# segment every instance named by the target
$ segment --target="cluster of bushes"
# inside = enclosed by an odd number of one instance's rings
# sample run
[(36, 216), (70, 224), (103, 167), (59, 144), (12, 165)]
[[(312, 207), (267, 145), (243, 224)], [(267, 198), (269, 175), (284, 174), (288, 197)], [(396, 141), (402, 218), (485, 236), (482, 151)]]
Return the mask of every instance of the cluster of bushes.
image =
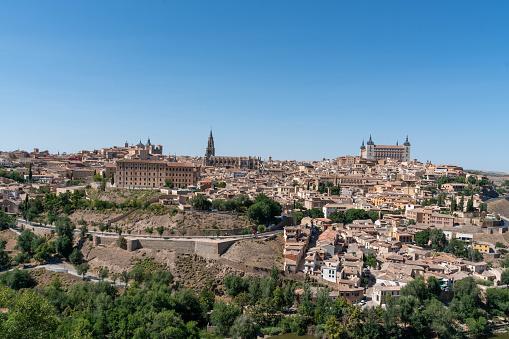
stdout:
[(198, 194), (194, 197), (190, 198), (189, 202), (193, 208), (200, 210), (207, 210), (212, 208), (225, 211), (229, 211), (246, 212), (246, 214), (250, 219), (259, 224), (267, 224), (274, 221), (276, 216), (280, 215), (282, 211), (281, 205), (261, 192), (254, 200), (250, 200), (247, 195), (239, 195), (233, 199), (209, 201), (203, 194)]
[(76, 180), (69, 180), (66, 182), (66, 186), (75, 186), (79, 185), (86, 182), (84, 181), (86, 180), (80, 179)]
[(252, 202), (247, 195), (241, 194), (231, 199), (224, 199), (226, 200), (219, 199), (213, 200), (211, 204), (211, 208), (223, 211), (229, 211), (246, 212), (249, 207), (253, 204), (253, 200)]
[(429, 243), (432, 248), (438, 251), (442, 251), (453, 254), (457, 257), (461, 257), (471, 261), (477, 262), (482, 260), (483, 256), (478, 250), (474, 250), (469, 244), (458, 239), (452, 239), (451, 241), (447, 241), (445, 235), (441, 229), (432, 229), (431, 231), (425, 230), (415, 233), (414, 239), (417, 244), (421, 246), (428, 246)]
[(0, 177), (2, 177), (13, 180), (20, 183), (25, 183), (26, 181), (19, 173), (15, 172), (10, 172), (10, 173), (3, 170), (0, 170)]
[(42, 290), (21, 290), (33, 286), (33, 279), (26, 280), (27, 273), (23, 271), (14, 271), (0, 276), (0, 308), (8, 308), (9, 312), (0, 314), (0, 336), (6, 338), (182, 338), (199, 338), (209, 319), (207, 313), (211, 310), (214, 303), (214, 295), (206, 289), (198, 295), (175, 284), (171, 273), (160, 268), (154, 271), (143, 270), (144, 266), (140, 264), (129, 274), (127, 280), (135, 279), (124, 294), (120, 295), (117, 287), (103, 281), (96, 283), (87, 282), (76, 284), (69, 288), (65, 287), (58, 277)]
[(329, 214), (328, 218), (332, 220), (333, 223), (340, 223), (349, 224), (356, 220), (364, 220), (371, 219), (374, 223), (379, 217), (378, 212), (374, 211), (370, 211), (369, 213), (362, 209), (349, 209), (343, 212), (341, 211), (336, 211), (330, 214)]
[(41, 214), (48, 213), (48, 223), (51, 224), (57, 219), (59, 214), (70, 214), (77, 210), (83, 209), (96, 210), (104, 210), (138, 208), (143, 208), (160, 213), (161, 207), (152, 206), (147, 202), (143, 203), (141, 200), (133, 199), (128, 199), (124, 202), (119, 204), (115, 202), (111, 202), (98, 199), (86, 199), (86, 193), (82, 190), (76, 190), (72, 193), (68, 192), (58, 195), (51, 193), (46, 193), (43, 197), (39, 197), (30, 200), (26, 200), (22, 207), (22, 215), (25, 220), (30, 221), (35, 221), (39, 219)]
[(320, 183), (317, 190), (321, 193), (324, 194), (328, 192), (328, 188), (331, 188), (331, 194), (334, 195), (340, 195), (341, 193), (341, 188), (339, 185), (335, 186), (334, 185), (332, 182), (327, 182), (326, 184)]
[(11, 227), (15, 226), (16, 222), (16, 220), (14, 216), (11, 216), (2, 211), (0, 211), (0, 230), (4, 230)]

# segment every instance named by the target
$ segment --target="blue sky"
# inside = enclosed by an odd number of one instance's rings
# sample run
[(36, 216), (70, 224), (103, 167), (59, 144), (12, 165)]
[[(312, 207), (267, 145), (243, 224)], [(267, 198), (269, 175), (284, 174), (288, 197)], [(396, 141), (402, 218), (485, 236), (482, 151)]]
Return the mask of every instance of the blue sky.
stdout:
[(153, 143), (163, 144), (165, 153), (203, 155), (211, 125), (218, 155), (256, 155), (264, 158), (310, 160), (357, 154), (361, 142), (371, 134), (376, 144), (392, 144), (408, 135), (412, 144), (412, 157), (437, 163), (452, 163), (468, 168), (509, 171), (507, 132), (509, 123), (509, 2), (502, 1), (182, 1), (19, 1), (0, 4), (0, 120), (3, 135), (0, 150), (30, 149), (35, 148), (69, 152), (144, 141), (150, 136)]

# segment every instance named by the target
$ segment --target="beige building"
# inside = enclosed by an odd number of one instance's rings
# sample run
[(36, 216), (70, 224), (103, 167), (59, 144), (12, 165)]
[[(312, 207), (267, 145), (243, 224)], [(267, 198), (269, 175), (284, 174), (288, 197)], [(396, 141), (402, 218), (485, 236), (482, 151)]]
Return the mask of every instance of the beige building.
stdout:
[(166, 179), (171, 179), (173, 183), (176, 187), (193, 185), (199, 180), (200, 174), (200, 168), (190, 163), (170, 162), (163, 161), (123, 160), (116, 161), (115, 180), (114, 180), (116, 187), (156, 188), (164, 186)]
[(360, 150), (360, 157), (369, 160), (384, 160), (389, 158), (395, 160), (399, 161), (403, 161), (410, 162), (410, 150), (411, 146), (408, 140), (408, 135), (405, 142), (402, 146), (397, 144), (395, 145), (375, 145), (370, 135), (369, 141), (365, 145), (363, 140)]
[(444, 227), (450, 227), (454, 226), (454, 217), (449, 215), (442, 214), (434, 212), (430, 209), (426, 208), (415, 208), (413, 209), (407, 209), (405, 215), (406, 219), (412, 219), (418, 224), (422, 224), (439, 226)]

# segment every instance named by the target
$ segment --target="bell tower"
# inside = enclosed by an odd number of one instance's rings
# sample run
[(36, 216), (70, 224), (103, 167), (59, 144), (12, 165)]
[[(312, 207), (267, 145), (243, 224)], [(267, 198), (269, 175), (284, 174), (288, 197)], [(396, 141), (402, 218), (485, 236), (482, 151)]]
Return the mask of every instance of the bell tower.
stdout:
[(213, 138), (212, 129), (211, 129), (209, 137), (205, 155), (205, 158), (210, 158), (211, 156), (215, 156), (215, 151), (214, 142)]

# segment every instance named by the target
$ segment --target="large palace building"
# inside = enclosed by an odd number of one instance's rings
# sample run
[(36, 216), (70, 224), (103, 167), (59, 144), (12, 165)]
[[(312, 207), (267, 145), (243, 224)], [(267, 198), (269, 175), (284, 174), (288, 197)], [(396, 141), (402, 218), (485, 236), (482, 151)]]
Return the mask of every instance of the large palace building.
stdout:
[(363, 140), (360, 150), (360, 157), (365, 159), (372, 160), (378, 160), (391, 159), (401, 161), (410, 161), (410, 150), (411, 146), (408, 140), (408, 136), (407, 135), (406, 140), (402, 146), (398, 145), (398, 143), (395, 145), (375, 145), (370, 135), (369, 141), (365, 145)]
[(133, 188), (154, 188), (163, 187), (166, 179), (171, 179), (175, 187), (187, 186), (194, 185), (198, 180), (200, 176), (200, 168), (190, 163), (160, 161), (140, 160), (131, 160), (123, 159), (116, 162), (115, 176), (114, 178), (116, 187)]
[(249, 169), (259, 169), (261, 162), (261, 158), (257, 157), (242, 157), (220, 156), (215, 156), (215, 151), (213, 135), (211, 130), (205, 154), (203, 161), (203, 166), (209, 166), (230, 168)]

